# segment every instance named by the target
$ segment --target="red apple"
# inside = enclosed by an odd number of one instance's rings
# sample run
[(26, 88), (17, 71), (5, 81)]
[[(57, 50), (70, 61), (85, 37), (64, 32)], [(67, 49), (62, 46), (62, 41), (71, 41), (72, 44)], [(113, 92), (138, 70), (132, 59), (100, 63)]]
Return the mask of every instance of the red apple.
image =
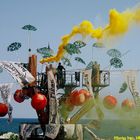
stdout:
[(47, 104), (47, 98), (45, 97), (46, 96), (40, 93), (36, 93), (36, 94), (32, 96), (31, 104), (34, 109), (37, 110), (43, 110)]
[(8, 105), (4, 103), (0, 103), (0, 117), (4, 117), (8, 112)]
[(104, 107), (108, 109), (112, 109), (115, 108), (116, 104), (117, 106), (117, 99), (113, 96), (111, 95), (109, 95), (105, 97), (103, 101), (103, 103)]
[(133, 108), (134, 110), (134, 106), (135, 106), (133, 102), (134, 101), (128, 100), (130, 99), (126, 99), (122, 102), (122, 106), (123, 110), (127, 112), (132, 110)]
[(16, 91), (14, 95), (14, 100), (19, 103), (23, 102), (25, 100), (21, 89), (20, 89), (16, 90)]

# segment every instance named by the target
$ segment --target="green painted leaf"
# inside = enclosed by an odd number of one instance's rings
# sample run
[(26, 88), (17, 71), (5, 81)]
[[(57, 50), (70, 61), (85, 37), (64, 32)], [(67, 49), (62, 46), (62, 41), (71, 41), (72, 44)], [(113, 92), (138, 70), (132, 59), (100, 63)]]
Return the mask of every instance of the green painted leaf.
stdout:
[(114, 67), (115, 68), (121, 68), (123, 65), (122, 61), (118, 58), (114, 57), (116, 58), (112, 58), (110, 61), (110, 65)]
[(26, 25), (22, 27), (22, 29), (27, 30), (36, 31), (37, 29), (37, 28), (29, 24), (30, 25)]
[(86, 46), (86, 42), (85, 44), (83, 41), (77, 40), (79, 41), (76, 41), (72, 44), (74, 45), (78, 48), (81, 48)]
[(104, 47), (103, 43), (97, 42), (92, 45), (92, 46), (96, 48), (104, 48)]
[(35, 51), (38, 51), (36, 52), (44, 55), (47, 54), (53, 55), (54, 53), (55, 52), (51, 49), (47, 47), (42, 47), (44, 48), (39, 48)]
[(86, 67), (86, 70), (92, 69), (92, 67), (94, 63), (93, 61), (90, 61)]
[(126, 82), (124, 82), (121, 86), (120, 91), (119, 89), (119, 93), (122, 93), (126, 91), (127, 87), (128, 87)]
[(78, 48), (74, 45), (70, 43), (65, 46), (65, 51), (66, 49), (67, 53), (71, 55), (76, 54), (80, 54), (81, 52), (79, 48)]
[(62, 60), (63, 64), (67, 66), (72, 67), (72, 65), (69, 59), (65, 57), (64, 57), (60, 60)]
[(3, 71), (3, 68), (1, 66), (0, 68), (0, 73), (4, 72)]
[(13, 42), (15, 43), (12, 43), (7, 47), (7, 51), (12, 51), (10, 52), (18, 50), (21, 46), (21, 43), (17, 42)]
[(86, 65), (85, 61), (81, 58), (79, 57), (75, 57), (75, 59), (76, 61), (81, 63), (85, 65)]
[(122, 55), (120, 51), (116, 49), (111, 49), (107, 51), (107, 54), (111, 57), (116, 58), (120, 58)]

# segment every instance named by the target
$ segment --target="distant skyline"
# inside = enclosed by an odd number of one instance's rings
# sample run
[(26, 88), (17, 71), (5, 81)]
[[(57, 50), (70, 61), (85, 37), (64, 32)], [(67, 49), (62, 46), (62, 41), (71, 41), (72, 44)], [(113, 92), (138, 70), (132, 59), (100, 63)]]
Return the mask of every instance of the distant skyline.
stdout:
[[(67, 0), (69, 1), (63, 0), (56, 1), (50, 0), (40, 0), (42, 1), (26, 0), (22, 1), (16, 0), (8, 1), (10, 0), (1, 0), (0, 3), (0, 60), (28, 62), (28, 39), (27, 32), (21, 29), (24, 25), (29, 24), (33, 25), (39, 30), (32, 32), (31, 39), (31, 45), (32, 53), (36, 53), (36, 49), (46, 46), (50, 44), (51, 48), (56, 52), (62, 36), (71, 32), (72, 26), (80, 24), (84, 20), (88, 20), (92, 22), (95, 27), (104, 26), (108, 23), (109, 11), (110, 9), (114, 8), (121, 12), (129, 8), (136, 6), (140, 1), (138, 0), (103, 0)], [(124, 66), (122, 69), (140, 69), (140, 62), (139, 64), (140, 56), (140, 45), (140, 25), (137, 25), (130, 30), (125, 36), (120, 39), (116, 40), (116, 43), (112, 42), (112, 46), (109, 47), (114, 47), (124, 53), (129, 50), (131, 51), (125, 56), (122, 59)], [(30, 100), (26, 100), (25, 102), (20, 104), (16, 103), (12, 98), (11, 103), (14, 106), (13, 117), (28, 118), (36, 117), (36, 113), (34, 109), (30, 106)], [(109, 65), (109, 58), (106, 54), (106, 51), (111, 48), (107, 48), (99, 49), (93, 48), (93, 59), (99, 63), (100, 63), (102, 69)], [(82, 54), (80, 55), (87, 63), (91, 61), (92, 57), (92, 49), (91, 45), (95, 42), (93, 41), (88, 43), (86, 47), (82, 49)], [(7, 46), (16, 41), (22, 43), (22, 47), (16, 52), (7, 52)], [(0, 73), (0, 83), (7, 82), (15, 82), (6, 72)], [(16, 82), (12, 91), (14, 92), (18, 85)], [(73, 67), (77, 67), (76, 63), (73, 63)], [(38, 65), (39, 63), (40, 57), (38, 54)], [(84, 67), (78, 64), (78, 68)], [(108, 89), (104, 90), (108, 92)]]

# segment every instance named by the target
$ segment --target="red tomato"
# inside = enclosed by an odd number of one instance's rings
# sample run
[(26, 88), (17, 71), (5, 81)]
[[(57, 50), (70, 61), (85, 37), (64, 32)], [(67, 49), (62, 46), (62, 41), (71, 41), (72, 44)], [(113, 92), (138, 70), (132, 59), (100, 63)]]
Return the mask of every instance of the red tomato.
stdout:
[(69, 98), (70, 103), (73, 105), (75, 105), (75, 100), (74, 96), (78, 94), (78, 90), (75, 90), (71, 92)]
[(8, 108), (7, 104), (3, 103), (0, 103), (0, 117), (4, 117), (8, 112)]
[(127, 112), (132, 110), (133, 109), (135, 105), (134, 105), (133, 101), (129, 100), (130, 99), (125, 99), (122, 103), (122, 107), (126, 112), (127, 110)]
[(117, 106), (117, 99), (113, 96), (111, 95), (109, 95), (105, 97), (103, 101), (103, 103), (104, 107), (108, 109), (112, 109), (115, 108), (116, 104)]
[(84, 102), (85, 104), (86, 98), (84, 93), (77, 91), (79, 90), (74, 90), (70, 95), (71, 100), (70, 98), (70, 100), (73, 105), (78, 106), (82, 105)]
[(16, 90), (15, 94), (14, 95), (14, 100), (19, 103), (23, 102), (24, 100), (23, 94), (21, 89), (19, 90), (20, 89)]
[(46, 96), (40, 93), (37, 93), (33, 96), (32, 97), (31, 104), (34, 109), (37, 110), (43, 110), (47, 104), (47, 98), (45, 97)]
[(80, 89), (79, 92), (80, 94), (84, 94), (86, 99), (86, 100), (90, 98), (91, 96), (90, 92), (85, 89)]

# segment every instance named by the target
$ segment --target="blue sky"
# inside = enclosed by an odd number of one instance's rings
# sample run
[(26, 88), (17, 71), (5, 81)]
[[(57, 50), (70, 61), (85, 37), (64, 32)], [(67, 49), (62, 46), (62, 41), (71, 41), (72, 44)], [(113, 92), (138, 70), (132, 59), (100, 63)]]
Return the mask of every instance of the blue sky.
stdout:
[[(27, 32), (21, 29), (24, 25), (29, 24), (34, 25), (38, 30), (32, 33), (31, 44), (32, 52), (35, 53), (36, 48), (45, 47), (49, 42), (51, 47), (56, 51), (59, 44), (62, 36), (70, 32), (73, 26), (79, 24), (84, 20), (88, 20), (92, 22), (95, 27), (101, 26), (105, 26), (108, 22), (108, 14), (110, 9), (114, 8), (121, 12), (138, 4), (139, 0), (77, 0), (41, 0), (26, 0), (22, 1), (16, 0), (8, 1), (10, 0), (1, 0), (0, 3), (0, 60), (4, 60), (17, 61), (17, 60), (26, 62), (28, 57), (28, 53)], [(139, 61), (140, 57), (139, 55), (140, 49), (139, 45), (140, 43), (140, 36), (139, 38), (140, 30), (140, 26), (132, 28), (124, 37), (118, 40), (113, 46), (120, 50), (123, 53), (130, 49), (130, 51), (123, 59), (124, 66), (123, 69), (140, 69), (140, 65)], [(36, 117), (35, 111), (31, 108), (29, 100), (21, 104), (15, 103), (12, 98), (12, 103), (14, 107), (13, 117)], [(93, 59), (96, 60), (100, 63), (102, 68), (106, 67), (109, 63), (109, 59), (106, 53), (107, 49), (98, 49), (94, 48), (93, 53)], [(87, 44), (81, 56), (87, 63), (91, 60), (92, 56), (91, 49), (91, 44)], [(7, 46), (16, 41), (22, 43), (22, 48), (15, 53), (7, 52)], [(5, 72), (2, 74), (0, 74), (0, 82), (13, 82), (12, 78)]]

